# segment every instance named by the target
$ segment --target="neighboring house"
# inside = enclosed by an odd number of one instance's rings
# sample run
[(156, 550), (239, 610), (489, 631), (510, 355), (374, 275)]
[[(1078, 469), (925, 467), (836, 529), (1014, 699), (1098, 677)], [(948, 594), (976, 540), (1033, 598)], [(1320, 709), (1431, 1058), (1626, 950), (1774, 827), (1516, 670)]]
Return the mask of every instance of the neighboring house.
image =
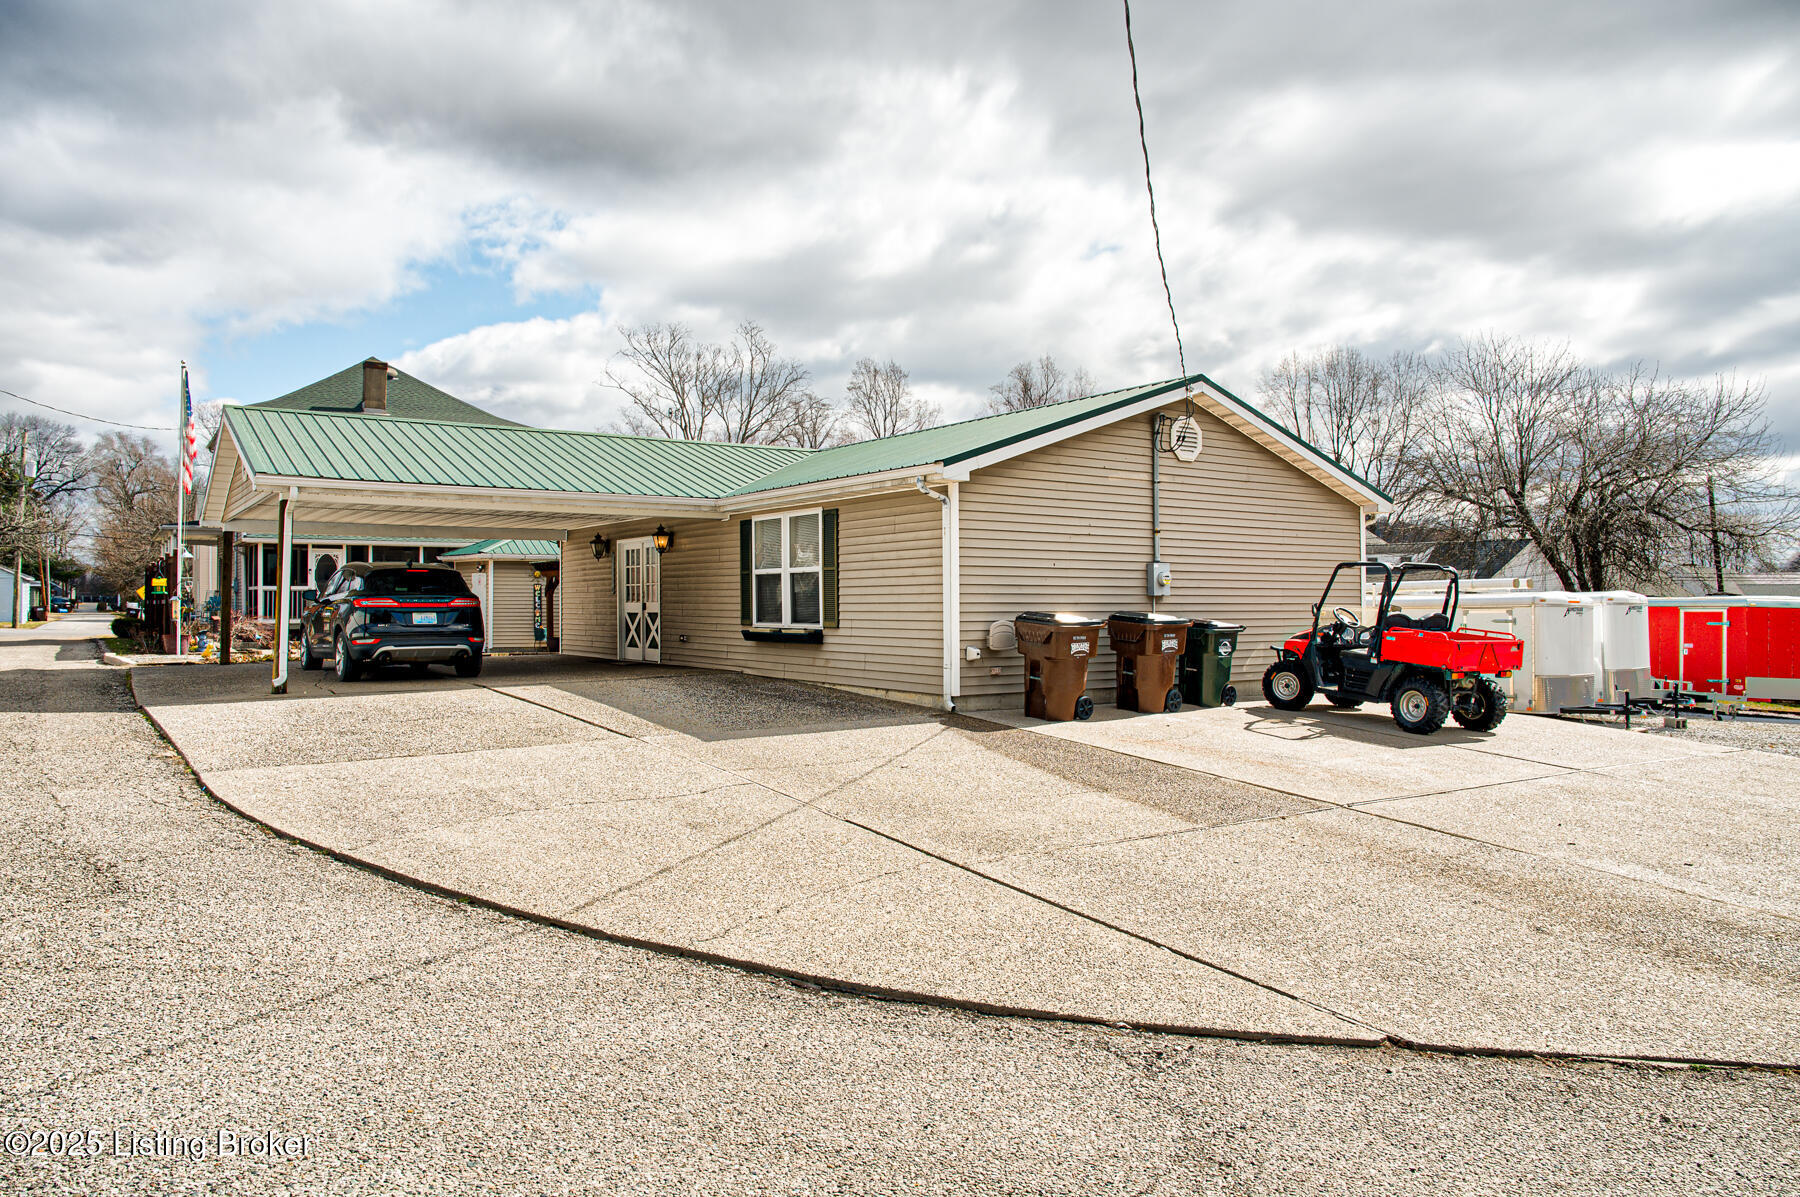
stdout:
[[(1728, 573), (1724, 575), (1725, 588), (1723, 593), (1734, 595), (1800, 596), (1800, 569), (1770, 573)], [(1672, 577), (1673, 588), (1677, 593), (1700, 596), (1718, 593), (1716, 574), (1693, 575), (1687, 574)]]
[(558, 647), (560, 546), (557, 541), (541, 539), (487, 539), (441, 554), (441, 562), (455, 565), (482, 600), (488, 651), (511, 652), (554, 650)]
[[(14, 608), (17, 584), (15, 575), (10, 565), (0, 565), (0, 623), (10, 626), (14, 618)], [(38, 581), (27, 572), (24, 576), (24, 596), (23, 610), (27, 616), (31, 608), (40, 605)]]
[[(1333, 564), (1360, 556), (1365, 516), (1387, 509), (1385, 496), (1200, 374), (1191, 377), (819, 451), (258, 407), (228, 407), (202, 512), (205, 525), (309, 542), (348, 542), (402, 529), (485, 538), (559, 541), (560, 651), (570, 655), (728, 669), (870, 691), (917, 702), (990, 706), (1020, 702), (1025, 665), (989, 628), (1028, 609), (1106, 613), (1150, 608), (1247, 624), (1234, 675), (1251, 685), (1270, 657), (1266, 646), (1302, 626)], [(1147, 598), (1155, 476), (1163, 558), (1174, 578), (1167, 597)], [(1200, 434), (1196, 461), (1159, 448), (1155, 429), (1190, 414)], [(1113, 657), (1104, 649), (1092, 663), (1090, 689), (1104, 699), (1113, 686)]]
[[(282, 396), (246, 407), (254, 409), (328, 413), (363, 419), (401, 418), (490, 427), (520, 428), (524, 425), (498, 417), (372, 357), (367, 360)], [(320, 587), (340, 565), (351, 562), (403, 563), (436, 560), (447, 550), (467, 545), (472, 537), (401, 533), (355, 538), (335, 536), (299, 538), (292, 547), (291, 567), (295, 593), (289, 604), (290, 619), (299, 618), (299, 592)], [(251, 618), (274, 618), (280, 558), (272, 535), (235, 536), (236, 567), (232, 575), (234, 610)], [(205, 611), (207, 599), (218, 591), (217, 527), (193, 542), (191, 595), (198, 610)]]
[(1381, 542), (1371, 535), (1368, 547), (1369, 559), (1381, 561), (1391, 566), (1409, 562), (1426, 562), (1455, 570), (1463, 579), (1482, 580), (1521, 579), (1532, 589), (1557, 588), (1560, 583), (1553, 570), (1527, 538), (1494, 537), (1472, 540), (1412, 541)]

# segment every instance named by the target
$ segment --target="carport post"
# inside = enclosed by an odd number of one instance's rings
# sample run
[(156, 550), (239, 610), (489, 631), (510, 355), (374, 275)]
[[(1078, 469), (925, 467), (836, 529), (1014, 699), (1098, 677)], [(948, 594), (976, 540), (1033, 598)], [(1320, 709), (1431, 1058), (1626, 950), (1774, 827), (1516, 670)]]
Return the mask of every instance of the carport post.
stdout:
[(293, 504), (297, 497), (297, 488), (290, 487), (279, 502), (278, 525), (278, 586), (276, 618), (275, 652), (272, 664), (272, 694), (286, 694), (289, 663), (289, 596), (291, 587)]
[(230, 665), (233, 628), (233, 599), (235, 588), (235, 532), (228, 530), (220, 532), (220, 541), (217, 551), (217, 592), (220, 598), (220, 634), (218, 664)]

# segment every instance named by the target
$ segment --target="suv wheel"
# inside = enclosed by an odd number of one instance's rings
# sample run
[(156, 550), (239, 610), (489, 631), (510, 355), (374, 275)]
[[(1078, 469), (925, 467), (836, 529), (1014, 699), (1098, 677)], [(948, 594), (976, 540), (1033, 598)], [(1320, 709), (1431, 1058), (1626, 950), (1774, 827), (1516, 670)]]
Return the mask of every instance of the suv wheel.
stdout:
[(350, 643), (347, 634), (340, 632), (337, 642), (335, 669), (338, 680), (345, 683), (355, 681), (361, 675), (362, 669), (352, 658), (350, 652)]
[(457, 660), (454, 664), (454, 669), (457, 677), (470, 678), (480, 675), (482, 667), (482, 656), (477, 653), (465, 658)]
[(1422, 735), (1433, 733), (1441, 727), (1450, 713), (1450, 701), (1448, 692), (1442, 681), (1425, 674), (1414, 674), (1401, 681), (1390, 700), (1393, 719), (1405, 731)]
[(1263, 690), (1266, 700), (1279, 709), (1293, 711), (1303, 709), (1314, 696), (1315, 690), (1311, 680), (1305, 673), (1302, 665), (1280, 659), (1267, 669), (1263, 677)]
[(302, 629), (301, 638), (301, 668), (305, 671), (315, 671), (322, 668), (323, 662), (313, 653), (310, 639)]

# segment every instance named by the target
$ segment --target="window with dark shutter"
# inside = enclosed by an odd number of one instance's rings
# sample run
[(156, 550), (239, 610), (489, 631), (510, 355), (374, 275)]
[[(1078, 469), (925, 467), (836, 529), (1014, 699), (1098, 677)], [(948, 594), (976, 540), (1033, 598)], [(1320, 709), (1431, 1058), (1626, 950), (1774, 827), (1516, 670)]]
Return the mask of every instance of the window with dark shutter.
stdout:
[(838, 511), (815, 509), (740, 520), (740, 622), (747, 627), (774, 629), (818, 629), (838, 626)]

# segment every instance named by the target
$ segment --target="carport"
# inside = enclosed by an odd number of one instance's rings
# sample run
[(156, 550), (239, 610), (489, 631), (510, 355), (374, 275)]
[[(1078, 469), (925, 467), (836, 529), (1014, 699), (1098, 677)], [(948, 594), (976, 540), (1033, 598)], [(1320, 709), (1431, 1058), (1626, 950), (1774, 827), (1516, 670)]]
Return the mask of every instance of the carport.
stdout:
[[(726, 489), (784, 464), (794, 450), (681, 442), (644, 442), (602, 434), (451, 424), (368, 414), (339, 414), (228, 407), (216, 442), (214, 466), (201, 507), (201, 525), (220, 534), (221, 590), (229, 594), (232, 541), (237, 535), (257, 533), (276, 537), (279, 567), (278, 611), (286, 612), (295, 588), (291, 561), (294, 539), (383, 537), (568, 540), (570, 530), (632, 521), (689, 519), (713, 513), (712, 495), (705, 493), (658, 494), (664, 478), (712, 477)], [(271, 683), (275, 693), (286, 692), (290, 621), (278, 617)], [(632, 453), (620, 453), (617, 441), (633, 440)]]

